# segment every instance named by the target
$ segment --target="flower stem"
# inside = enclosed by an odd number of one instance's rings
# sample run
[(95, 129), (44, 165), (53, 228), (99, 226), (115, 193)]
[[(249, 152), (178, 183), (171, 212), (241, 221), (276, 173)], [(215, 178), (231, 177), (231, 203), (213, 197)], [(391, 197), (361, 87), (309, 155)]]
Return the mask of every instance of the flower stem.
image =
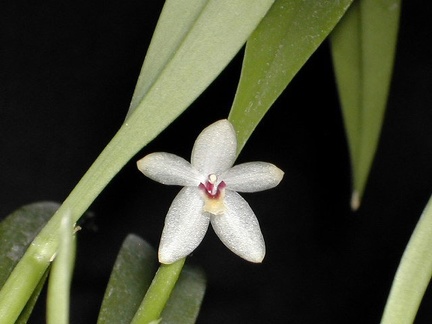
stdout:
[(59, 249), (52, 266), (48, 286), (47, 307), (46, 320), (47, 324), (69, 324), (70, 288), (72, 277), (75, 255), (75, 241), (73, 236), (71, 220), (69, 214), (65, 214), (62, 220), (60, 229), (61, 235), (59, 245)]
[(29, 249), (29, 253), (30, 257), (28, 258), (25, 266), (18, 264), (0, 291), (0, 323), (14, 323), (27, 303), (33, 292), (42, 278), (49, 265), (49, 259), (38, 257), (38, 251), (32, 245)]
[(172, 264), (162, 264), (156, 274), (140, 306), (131, 323), (132, 324), (148, 324), (159, 319), (164, 308), (179, 277), (185, 262), (185, 257)]

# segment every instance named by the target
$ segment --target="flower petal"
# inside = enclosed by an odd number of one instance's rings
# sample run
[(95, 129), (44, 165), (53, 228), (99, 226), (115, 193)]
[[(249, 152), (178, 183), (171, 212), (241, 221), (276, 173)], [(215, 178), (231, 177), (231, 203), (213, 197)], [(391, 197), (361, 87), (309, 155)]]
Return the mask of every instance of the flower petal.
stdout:
[(196, 169), (193, 168), (191, 164), (184, 159), (176, 155), (163, 152), (156, 152), (158, 153), (153, 153), (146, 156), (137, 162), (138, 169), (145, 175), (151, 179), (166, 185), (197, 186), (198, 186), (200, 182), (205, 181), (205, 177), (203, 178)]
[(192, 152), (190, 164), (206, 176), (213, 173), (217, 175), (220, 174), (232, 166), (236, 157), (237, 142), (234, 128), (228, 120), (224, 119), (216, 122), (212, 124), (203, 130), (196, 140)]
[(204, 203), (200, 191), (198, 187), (184, 187), (172, 202), (165, 220), (165, 224), (162, 235), (159, 248), (159, 262), (169, 264), (189, 255), (199, 244), (202, 240), (208, 228), (209, 222), (209, 215), (202, 212)]
[(226, 189), (225, 196), (226, 213), (219, 215), (211, 215), (211, 223), (214, 230), (223, 243), (233, 252), (243, 258), (251, 262), (261, 263), (265, 255), (265, 245), (258, 221), (254, 213), (247, 202), (237, 193)]
[(226, 184), (226, 188), (230, 190), (242, 192), (253, 192), (265, 190), (272, 188), (278, 185), (283, 178), (284, 172), (273, 164), (264, 162), (250, 162), (237, 165), (226, 171), (220, 178)]

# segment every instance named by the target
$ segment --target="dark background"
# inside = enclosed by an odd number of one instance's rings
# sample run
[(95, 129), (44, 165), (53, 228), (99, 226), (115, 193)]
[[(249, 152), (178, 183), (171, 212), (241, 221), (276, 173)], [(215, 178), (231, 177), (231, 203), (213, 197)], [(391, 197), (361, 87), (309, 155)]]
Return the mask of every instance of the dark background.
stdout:
[[(401, 255), (413, 229), (431, 193), (432, 181), (432, 78), (430, 6), (418, 1), (403, 2), (399, 48), (384, 129), (362, 206), (355, 214), (349, 210), (350, 176), (348, 155), (327, 42), (315, 53), (260, 124), (240, 156), (239, 161), (259, 160), (273, 162), (286, 172), (282, 184), (271, 191), (244, 195), (258, 216), (267, 246), (267, 255), (262, 265), (251, 264), (237, 257), (224, 247), (211, 230), (188, 262), (202, 267), (207, 274), (208, 286), (198, 323), (378, 323)], [(63, 201), (115, 132), (123, 121), (145, 53), (163, 2), (127, 1), (31, 1), (15, 0), (2, 2), (0, 15), (0, 218), (5, 216), (22, 205), (41, 200)], [(94, 323), (117, 251), (128, 233), (136, 233), (157, 247), (166, 211), (179, 188), (160, 185), (145, 178), (135, 167), (135, 161), (151, 151), (168, 151), (188, 158), (195, 138), (205, 126), (228, 115), (242, 63), (239, 55), (204, 94), (177, 120), (128, 164), (91, 207), (93, 217), (84, 222), (78, 237), (78, 253), (72, 295), (72, 323)], [(431, 323), (432, 293), (427, 292), (416, 323)], [(43, 297), (30, 323), (44, 323), (44, 302)]]

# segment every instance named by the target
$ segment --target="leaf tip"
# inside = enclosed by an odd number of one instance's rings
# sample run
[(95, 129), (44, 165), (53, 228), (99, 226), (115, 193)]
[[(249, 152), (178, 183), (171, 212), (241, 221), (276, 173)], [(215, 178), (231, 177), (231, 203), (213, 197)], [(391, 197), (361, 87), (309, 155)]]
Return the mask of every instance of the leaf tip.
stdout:
[(355, 189), (352, 193), (351, 200), (351, 208), (353, 211), (357, 211), (359, 208), (361, 204), (361, 198), (359, 192), (356, 190)]

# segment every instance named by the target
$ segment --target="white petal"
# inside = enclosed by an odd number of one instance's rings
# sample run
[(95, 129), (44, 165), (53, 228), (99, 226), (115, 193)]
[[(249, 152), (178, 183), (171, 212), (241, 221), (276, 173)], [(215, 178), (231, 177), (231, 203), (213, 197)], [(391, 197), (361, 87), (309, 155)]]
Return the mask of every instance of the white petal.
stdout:
[(230, 190), (242, 192), (253, 192), (265, 190), (272, 188), (278, 185), (283, 178), (284, 172), (273, 164), (264, 162), (250, 162), (237, 165), (226, 171), (220, 178), (226, 184), (226, 188)]
[(138, 169), (145, 175), (155, 181), (168, 185), (194, 186), (198, 186), (200, 182), (205, 181), (205, 175), (203, 179), (198, 171), (191, 166), (191, 164), (184, 159), (176, 155), (162, 152), (156, 152), (158, 153), (153, 153), (146, 156), (137, 162)]
[(235, 131), (229, 120), (223, 119), (212, 124), (203, 130), (196, 140), (192, 151), (191, 160), (192, 166), (194, 167), (206, 176), (213, 173), (217, 175), (220, 174), (232, 166), (235, 160), (237, 143)]
[(199, 187), (184, 187), (179, 193), (173, 201), (165, 220), (165, 225), (163, 231), (159, 248), (159, 262), (169, 264), (189, 255), (199, 244), (202, 240), (208, 228), (209, 222), (209, 215), (203, 212), (203, 201)]
[(265, 255), (265, 245), (258, 221), (254, 213), (247, 202), (237, 193), (226, 189), (225, 203), (226, 211), (223, 215), (211, 215), (211, 221), (213, 229), (221, 240), (232, 252), (249, 261), (257, 263), (262, 262)]

